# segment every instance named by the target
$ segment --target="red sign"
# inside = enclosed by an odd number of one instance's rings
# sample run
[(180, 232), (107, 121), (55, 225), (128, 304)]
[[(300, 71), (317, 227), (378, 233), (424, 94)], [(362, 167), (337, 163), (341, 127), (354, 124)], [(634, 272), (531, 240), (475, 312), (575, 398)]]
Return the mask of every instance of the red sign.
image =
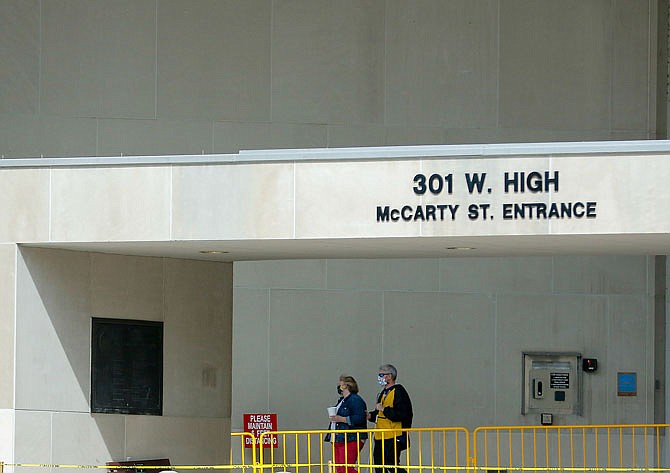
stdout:
[[(277, 431), (277, 413), (271, 414), (243, 414), (244, 431), (250, 433), (255, 436), (256, 445), (259, 445), (261, 434), (265, 432)], [(263, 448), (278, 448), (278, 440), (276, 436), (267, 435), (263, 437)], [(245, 448), (252, 448), (252, 439), (248, 437), (245, 437)]]

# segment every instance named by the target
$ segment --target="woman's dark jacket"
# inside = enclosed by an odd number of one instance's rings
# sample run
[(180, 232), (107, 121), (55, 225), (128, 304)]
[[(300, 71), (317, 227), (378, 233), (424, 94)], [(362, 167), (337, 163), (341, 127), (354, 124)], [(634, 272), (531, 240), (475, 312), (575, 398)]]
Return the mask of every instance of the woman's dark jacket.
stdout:
[[(367, 429), (366, 411), (367, 409), (365, 401), (356, 393), (350, 393), (342, 402), (336, 414), (347, 418), (347, 422), (340, 422), (336, 423), (336, 430)], [(347, 442), (360, 440), (364, 440), (368, 438), (368, 432), (362, 432), (358, 433), (352, 432), (347, 434)], [(335, 442), (344, 442), (344, 433), (335, 433)]]

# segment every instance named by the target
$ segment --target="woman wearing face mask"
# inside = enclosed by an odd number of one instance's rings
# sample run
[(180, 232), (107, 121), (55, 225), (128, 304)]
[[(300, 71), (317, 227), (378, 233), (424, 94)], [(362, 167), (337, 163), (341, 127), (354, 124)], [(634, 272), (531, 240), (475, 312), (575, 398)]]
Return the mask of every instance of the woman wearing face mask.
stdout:
[(338, 392), (341, 396), (337, 404), (337, 414), (330, 417), (331, 423), (331, 429), (336, 430), (334, 437), (334, 458), (337, 473), (357, 473), (356, 469), (351, 466), (345, 467), (345, 464), (355, 464), (358, 459), (358, 453), (363, 447), (368, 436), (367, 432), (336, 432), (345, 430), (362, 429), (367, 428), (366, 417), (366, 403), (358, 394), (358, 385), (354, 378), (350, 376), (343, 375), (339, 377)]

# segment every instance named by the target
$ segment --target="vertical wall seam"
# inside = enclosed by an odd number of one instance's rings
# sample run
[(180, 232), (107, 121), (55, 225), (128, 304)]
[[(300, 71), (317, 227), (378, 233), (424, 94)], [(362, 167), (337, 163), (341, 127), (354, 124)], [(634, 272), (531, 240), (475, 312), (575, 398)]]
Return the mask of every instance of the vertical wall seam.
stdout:
[(42, 0), (40, 0), (38, 8), (38, 71), (37, 110), (37, 114), (40, 116), (41, 112), (42, 78), (43, 50), (43, 4)]
[(327, 290), (328, 290), (328, 259), (325, 259), (324, 262), (324, 289)]
[[(610, 308), (610, 297), (605, 296), (605, 309), (606, 313), (605, 320), (606, 325), (605, 329), (607, 336), (607, 340), (611, 340), (611, 325), (612, 327), (611, 318), (612, 316)], [(606, 423), (611, 423), (615, 421), (612, 411), (612, 401), (610, 396), (606, 396), (605, 412), (607, 417), (605, 420)], [(606, 386), (611, 386), (613, 381), (611, 373), (612, 369), (605, 370), (606, 378)], [(609, 361), (610, 350), (609, 343), (605, 348), (605, 358)]]
[(266, 360), (267, 368), (266, 380), (267, 386), (267, 405), (266, 407), (269, 412), (270, 409), (270, 404), (271, 400), (270, 395), (271, 392), (270, 387), (270, 377), (271, 367), (270, 363), (272, 350), (271, 349), (271, 338), (270, 336), (271, 332), (270, 328), (271, 318), (271, 295), (272, 289), (268, 287), (268, 299), (267, 322), (267, 331), (266, 335), (267, 339), (267, 346), (268, 350), (267, 355), (267, 362)]
[[(614, 122), (614, 74), (616, 70), (616, 56), (615, 51), (616, 47), (614, 29), (615, 29), (614, 22), (615, 17), (614, 10), (616, 9), (615, 0), (610, 0), (610, 29), (609, 34), (612, 47), (610, 51), (610, 76), (608, 81), (609, 89), (609, 110), (607, 114), (607, 133), (611, 136), (613, 131), (612, 127)], [(647, 111), (649, 108), (649, 103), (647, 100)]]
[(441, 278), (442, 273), (441, 269), (443, 266), (443, 258), (437, 258), (437, 292), (439, 293), (443, 292), (442, 281), (442, 276)]
[(155, 69), (154, 74), (154, 119), (157, 119), (158, 99), (158, 75), (159, 71), (158, 60), (159, 23), (158, 18), (159, 15), (158, 0), (155, 0), (155, 21), (154, 19), (155, 27), (155, 49), (154, 53), (155, 59), (154, 65)]
[(496, 127), (498, 130), (501, 126), (500, 119), (500, 110), (501, 106), (500, 101), (500, 91), (501, 69), (500, 71), (501, 63), (501, 15), (500, 0), (498, 0), (496, 7), (497, 9), (497, 36), (496, 59)]
[(383, 66), (383, 125), (385, 137), (385, 145), (387, 140), (386, 134), (388, 131), (387, 127), (388, 125), (388, 86), (389, 88), (388, 79), (388, 14), (389, 10), (388, 5), (388, 0), (384, 4), (384, 28), (383, 55), (384, 59)]
[(648, 332), (647, 336), (650, 343), (645, 348), (646, 354), (645, 358), (647, 377), (650, 378), (647, 383), (651, 390), (647, 397), (648, 401), (648, 414), (646, 419), (648, 423), (654, 423), (656, 392), (655, 386), (656, 374), (655, 368), (656, 346), (656, 332), (655, 287), (654, 275), (655, 267), (655, 256), (647, 256), (647, 277), (649, 281), (646, 295), (644, 296), (645, 306), (645, 311), (647, 315)]
[[(652, 119), (652, 103), (654, 100), (658, 102), (657, 97), (655, 99), (657, 87), (652, 87), (653, 77), (657, 77), (654, 73), (653, 65), (658, 63), (658, 57), (653, 57), (654, 49), (651, 42), (658, 42), (658, 33), (652, 35), (651, 33), (658, 30), (657, 26), (658, 22), (654, 25), (652, 14), (652, 10), (651, 3), (648, 3), (647, 19), (648, 23), (647, 28), (648, 33), (647, 50), (647, 73), (646, 88), (647, 106), (646, 129), (645, 133), (647, 138), (650, 138)], [(656, 131), (654, 138), (658, 139), (658, 131)], [(656, 129), (655, 120), (653, 128)], [(654, 99), (652, 101), (652, 94), (654, 95)], [(657, 64), (655, 68), (659, 68)]]
[(292, 182), (293, 191), (292, 200), (293, 214), (292, 223), (293, 221), (292, 230), (292, 237), (297, 239), (296, 230), (296, 222), (297, 218), (296, 211), (297, 213), (296, 203), (297, 199), (296, 192), (296, 187), (297, 173), (296, 171), (297, 163), (293, 161), (292, 165), (293, 169), (293, 184)]
[[(668, 139), (668, 105), (670, 82), (669, 52), (670, 48), (670, 9), (666, 0), (659, 3), (662, 7), (659, 11), (658, 7), (655, 14), (663, 16), (662, 22), (663, 26), (661, 30), (663, 38), (662, 43), (663, 46), (657, 45), (657, 51), (659, 47), (663, 53), (661, 58), (657, 58), (656, 66), (657, 70), (660, 68), (658, 61), (662, 60), (662, 74), (660, 80), (662, 84), (662, 91), (658, 91), (658, 83), (655, 100), (657, 105), (655, 126), (656, 134), (656, 138), (658, 138), (659, 114), (660, 112), (661, 121), (663, 127), (662, 134), (659, 136), (664, 139)], [(659, 104), (663, 103), (661, 111), (659, 112)], [(658, 36), (660, 27), (658, 25), (656, 35)], [(657, 81), (659, 80), (657, 75)]]
[[(14, 298), (13, 317), (13, 355), (12, 370), (13, 374), (12, 389), (12, 399), (11, 406), (15, 411), (17, 407), (16, 396), (17, 398), (17, 391), (16, 387), (17, 383), (17, 323), (18, 319), (17, 315), (18, 311), (18, 265), (20, 253), (19, 247), (16, 243), (14, 246), (14, 291), (13, 300)], [(15, 451), (14, 453), (15, 441), (12, 444), (12, 454), (14, 457)]]
[(494, 321), (493, 328), (493, 381), (493, 396), (494, 400), (493, 405), (493, 419), (495, 424), (497, 421), (497, 406), (498, 402), (497, 389), (497, 377), (498, 369), (497, 371), (498, 335), (498, 302), (497, 293), (493, 293), (492, 296)]
[(380, 342), (381, 350), (381, 359), (380, 363), (385, 363), (384, 359), (385, 359), (384, 349), (385, 329), (385, 299), (386, 291), (382, 290), (381, 295), (381, 319), (382, 317), (381, 324), (381, 344)]
[(123, 449), (124, 453), (123, 454), (126, 460), (126, 461), (131, 459), (128, 455), (127, 440), (127, 422), (128, 418), (125, 414), (123, 417)]
[(273, 118), (274, 120), (273, 113), (273, 45), (274, 19), (275, 1), (273, 0), (270, 4), (270, 14), (269, 37), (269, 95), (269, 116), (270, 126), (272, 126)]
[[(166, 312), (167, 314), (166, 305), (167, 281), (167, 257), (162, 258), (162, 292), (161, 297), (162, 301), (161, 314), (161, 318), (164, 324), (166, 324)], [(124, 416), (124, 450), (127, 450), (127, 416)], [(166, 416), (165, 409), (165, 392), (163, 392), (161, 403), (162, 403), (162, 416)], [(163, 354), (163, 380), (165, 380), (165, 351)], [(163, 334), (163, 340), (165, 343), (165, 334)]]
[(49, 443), (50, 447), (49, 452), (49, 462), (53, 464), (54, 463), (53, 454), (54, 427), (54, 417), (56, 413), (52, 410), (50, 413), (50, 434)]
[(48, 241), (53, 241), (52, 228), (52, 213), (53, 191), (52, 180), (54, 169), (50, 167), (47, 172), (49, 176), (48, 191)]
[[(425, 175), (424, 166), (424, 159), (420, 159), (419, 162), (419, 168), (421, 173)], [(424, 236), (424, 222), (419, 222), (419, 236)], [(424, 202), (424, 197), (423, 195), (419, 195), (419, 204), (423, 206)]]
[(174, 166), (169, 166), (168, 169), (168, 225), (168, 234), (169, 240), (173, 240), (173, 211), (174, 207), (173, 196), (174, 170)]
[(162, 292), (161, 299), (162, 297), (162, 302), (161, 313), (163, 322), (165, 322), (166, 316), (166, 303), (167, 281), (167, 258), (163, 256), (162, 261)]
[[(652, 309), (650, 314), (649, 302), (650, 280), (650, 256), (645, 256), (645, 287), (643, 295), (643, 310), (645, 315), (646, 325), (645, 336), (647, 341), (651, 341), (651, 351), (648, 343), (644, 343), (644, 367), (645, 375), (644, 384), (646, 393), (644, 405), (645, 419), (645, 423), (653, 423), (653, 411), (655, 390), (653, 380), (655, 377), (655, 373), (653, 370), (653, 357), (655, 353), (654, 324), (655, 326), (655, 314)], [(652, 381), (651, 388), (651, 392), (649, 392), (649, 385), (650, 377)], [(649, 359), (650, 351), (652, 357), (651, 364)], [(649, 372), (650, 364), (652, 372)], [(651, 421), (650, 418), (650, 411), (651, 413)], [(651, 396), (651, 403), (649, 402)]]
[(670, 414), (668, 411), (670, 407), (670, 391), (668, 388), (668, 370), (670, 367), (670, 353), (667, 341), (670, 335), (670, 317), (667, 316), (670, 312), (670, 278), (667, 277), (670, 272), (670, 259), (666, 256), (664, 259), (664, 285), (660, 288), (664, 295), (663, 305), (661, 310), (665, 310), (665, 340), (666, 342), (664, 351), (665, 359), (664, 385), (665, 405), (665, 422), (670, 418)]
[[(658, 47), (658, 19), (659, 12), (657, 7), (655, 15), (652, 5), (653, 2), (648, 2), (647, 17), (648, 24), (647, 27), (648, 36), (647, 47), (647, 75), (646, 86), (647, 108), (646, 127), (645, 134), (648, 139), (651, 138), (651, 133), (654, 129), (654, 139), (658, 139), (659, 135), (657, 127), (656, 113), (651, 113), (658, 107), (658, 87), (655, 80), (658, 76), (656, 72), (659, 66)], [(655, 34), (650, 33), (655, 32)]]
[[(548, 159), (548, 169), (550, 173), (554, 171), (553, 167), (554, 161), (553, 156), (549, 154)], [(557, 192), (552, 189), (550, 189), (548, 195), (549, 202), (550, 204), (554, 202), (554, 193)], [(548, 226), (550, 235), (551, 234), (553, 234), (553, 224), (552, 219), (549, 219)]]

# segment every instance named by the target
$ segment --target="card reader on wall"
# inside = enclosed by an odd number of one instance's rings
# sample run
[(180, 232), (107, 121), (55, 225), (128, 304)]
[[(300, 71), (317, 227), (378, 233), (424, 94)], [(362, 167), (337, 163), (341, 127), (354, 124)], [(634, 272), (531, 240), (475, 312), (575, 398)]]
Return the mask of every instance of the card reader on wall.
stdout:
[(588, 372), (593, 372), (597, 371), (597, 359), (593, 358), (583, 358), (582, 361), (582, 365), (583, 371)]

